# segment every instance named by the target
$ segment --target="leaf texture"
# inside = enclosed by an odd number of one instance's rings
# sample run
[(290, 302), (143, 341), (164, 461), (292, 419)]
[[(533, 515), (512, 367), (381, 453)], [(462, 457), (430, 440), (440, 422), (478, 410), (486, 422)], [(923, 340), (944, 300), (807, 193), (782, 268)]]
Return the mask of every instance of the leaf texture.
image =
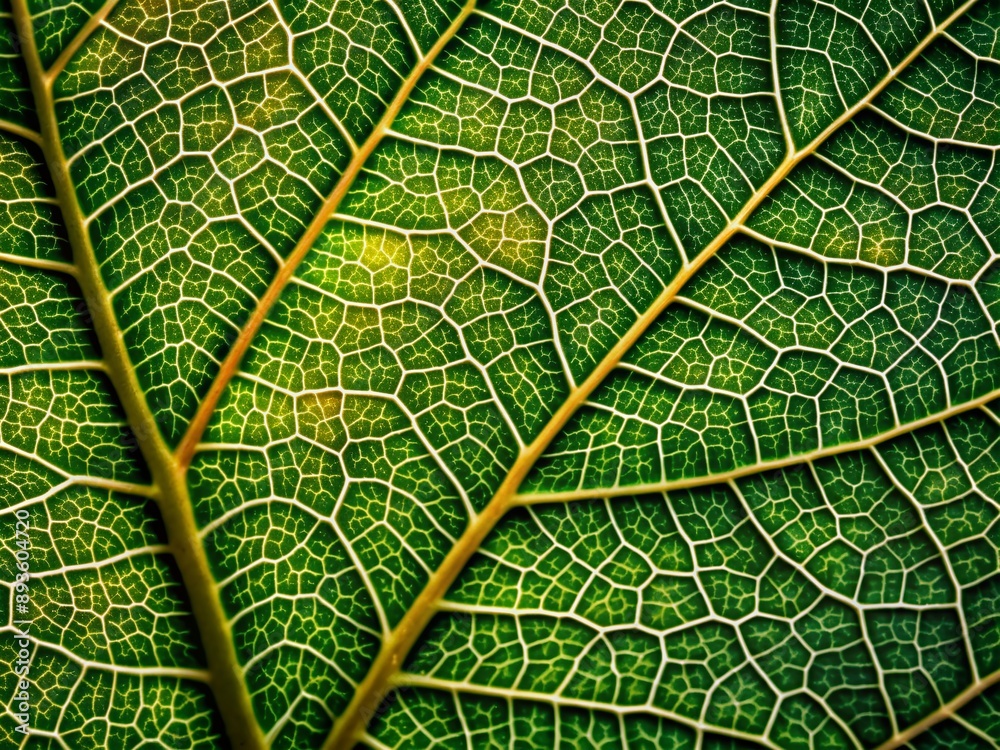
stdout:
[[(979, 2), (600, 0), (381, 0), (108, 1), (11, 0), (0, 10), (0, 156), (0, 476), (7, 568), (15, 570), (14, 514), (26, 510), (31, 522), (32, 742), (48, 747), (416, 748), (991, 748), (1000, 744), (1000, 207), (1000, 3)], [(5, 745), (22, 746), (12, 701), (0, 727)], [(11, 636), (18, 630), (12, 576), (2, 615)], [(14, 671), (0, 678), (5, 696), (17, 691)]]

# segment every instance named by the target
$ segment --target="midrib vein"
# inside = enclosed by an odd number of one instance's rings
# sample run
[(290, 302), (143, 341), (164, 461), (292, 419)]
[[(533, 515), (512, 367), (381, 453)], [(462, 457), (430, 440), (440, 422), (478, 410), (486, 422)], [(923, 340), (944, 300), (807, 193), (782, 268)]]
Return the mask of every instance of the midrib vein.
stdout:
[(82, 289), (103, 354), (107, 371), (154, 480), (154, 497), (162, 514), (169, 542), (191, 604), (206, 655), (210, 684), (232, 746), (240, 750), (264, 750), (269, 744), (257, 721), (232, 637), (230, 625), (195, 522), (188, 493), (187, 470), (202, 435), (228, 382), (232, 379), (253, 338), (300, 263), (320, 235), (329, 217), (335, 212), (368, 158), (375, 151), (419, 80), (473, 11), (476, 0), (469, 0), (447, 30), (407, 76), (372, 133), (353, 155), (342, 176), (306, 229), (239, 334), (176, 450), (167, 445), (140, 386), (110, 301), (70, 177), (56, 119), (52, 85), (57, 74), (115, 6), (115, 0), (109, 0), (72, 41), (50, 70), (44, 69), (35, 42), (31, 17), (25, 0), (12, 0), (14, 21), (23, 40), (22, 50), (40, 123), (39, 135), (30, 139), (40, 144), (52, 179), (72, 249), (76, 277)]
[[(185, 475), (162, 437), (156, 419), (148, 407), (124, 343), (124, 339), (109, 298), (71, 180), (56, 117), (52, 91), (53, 75), (43, 67), (35, 40), (32, 19), (25, 0), (12, 0), (12, 12), (40, 126), (40, 144), (53, 185), (72, 251), (73, 263), (101, 350), (107, 374), (125, 411), (125, 416), (152, 475), (154, 485), (152, 495), (162, 515), (170, 549), (178, 566), (206, 652), (209, 682), (233, 747), (242, 750), (262, 750), (265, 746), (240, 669), (228, 623), (195, 524), (188, 495)], [(70, 46), (76, 49), (99, 24), (100, 20), (87, 24)], [(103, 18), (114, 6), (107, 2), (98, 15)]]
[(220, 370), (203, 399), (176, 450), (177, 462), (184, 467), (188, 466), (221, 396), (230, 380), (235, 376), (241, 361), (271, 309), (294, 274), (298, 266), (319, 237), (329, 219), (336, 211), (368, 159), (383, 139), (419, 80), (475, 9), (476, 0), (468, 0), (462, 10), (434, 45), (418, 62), (403, 82), (373, 131), (354, 154), (334, 188), (313, 218), (267, 289), (220, 366)]
[(113, 8), (116, 0), (109, 0), (72, 41), (50, 70), (44, 70), (35, 42), (31, 17), (25, 0), (12, 0), (15, 24), (24, 42), (23, 53), (40, 122), (40, 141), (69, 236), (77, 279), (81, 286), (107, 366), (108, 374), (122, 404), (129, 424), (153, 476), (156, 500), (166, 525), (168, 539), (192, 607), (206, 655), (211, 686), (231, 744), (240, 750), (263, 750), (269, 744), (257, 721), (233, 642), (230, 626), (198, 532), (188, 493), (187, 470), (202, 435), (223, 392), (269, 312), (301, 262), (320, 235), (330, 216), (335, 212), (364, 165), (385, 135), (419, 80), (473, 11), (476, 0), (469, 0), (453, 22), (407, 76), (371, 134), (357, 150), (336, 185), (306, 229), (239, 334), (176, 450), (167, 445), (143, 394), (107, 293), (73, 186), (58, 130), (51, 84), (73, 54)]
[(513, 504), (518, 487), (544, 451), (570, 418), (620, 361), (652, 323), (674, 299), (690, 278), (738, 232), (752, 213), (798, 164), (814, 152), (839, 129), (873, 101), (907, 67), (956, 20), (966, 13), (978, 0), (967, 0), (925, 38), (875, 85), (868, 94), (832, 122), (805, 147), (789, 154), (730, 222), (696, 257), (685, 266), (582, 383), (574, 389), (532, 443), (523, 449), (506, 477), (483, 511), (473, 519), (397, 625), (384, 640), (372, 666), (324, 744), (322, 750), (348, 750), (362, 738), (367, 724), (391, 686), (392, 677), (401, 667), (413, 645), (435, 612), (437, 603), (496, 524)]

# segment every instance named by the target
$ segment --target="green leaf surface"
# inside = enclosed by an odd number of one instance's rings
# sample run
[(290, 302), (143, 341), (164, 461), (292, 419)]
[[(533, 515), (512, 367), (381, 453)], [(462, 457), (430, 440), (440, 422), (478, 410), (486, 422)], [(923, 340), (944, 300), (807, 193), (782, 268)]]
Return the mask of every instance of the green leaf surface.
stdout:
[[(595, 748), (976, 750), (1000, 746), (1000, 2), (655, 0), (272, 0), (3, 0), (0, 6), (0, 433), (4, 654), (13, 666), (23, 619), (31, 620), (31, 736), (19, 732), (17, 672), (3, 670), (0, 744), (44, 748)], [(18, 610), (16, 521), (30, 524), (30, 608)]]

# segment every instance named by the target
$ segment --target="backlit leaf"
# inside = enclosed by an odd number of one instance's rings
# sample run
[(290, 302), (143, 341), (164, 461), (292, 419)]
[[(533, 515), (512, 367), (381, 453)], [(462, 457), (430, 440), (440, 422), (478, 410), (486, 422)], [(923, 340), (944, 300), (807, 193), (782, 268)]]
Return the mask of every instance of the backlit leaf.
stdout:
[[(0, 485), (4, 570), (4, 746), (84, 748), (811, 748), (988, 748), (1000, 745), (1000, 59), (1000, 3), (812, 1), (370, 0), (5, 0), (0, 7)], [(24, 628), (30, 641), (30, 709), (25, 722), (16, 661)], [(14, 578), (26, 557), (16, 521), (28, 523), (29, 605)]]

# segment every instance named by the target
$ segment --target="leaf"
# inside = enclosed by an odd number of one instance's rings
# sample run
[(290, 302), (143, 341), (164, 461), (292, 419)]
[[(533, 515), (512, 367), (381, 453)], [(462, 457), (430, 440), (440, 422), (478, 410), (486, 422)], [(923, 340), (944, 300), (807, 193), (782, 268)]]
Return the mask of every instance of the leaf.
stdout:
[[(729, 3), (398, 0), (186, 2), (10, 0), (0, 41), (0, 369), (0, 457), (6, 570), (21, 560), (14, 521), (29, 519), (30, 605), (22, 612), (12, 576), (5, 610), (9, 663), (17, 661), (17, 632), (30, 620), (30, 725), (39, 742), (66, 747), (470, 747), (885, 748), (996, 747), (1000, 732), (1000, 185), (1000, 3), (798, 1)], [(1, 678), (10, 702), (0, 730), (10, 746), (26, 744), (14, 669)]]

